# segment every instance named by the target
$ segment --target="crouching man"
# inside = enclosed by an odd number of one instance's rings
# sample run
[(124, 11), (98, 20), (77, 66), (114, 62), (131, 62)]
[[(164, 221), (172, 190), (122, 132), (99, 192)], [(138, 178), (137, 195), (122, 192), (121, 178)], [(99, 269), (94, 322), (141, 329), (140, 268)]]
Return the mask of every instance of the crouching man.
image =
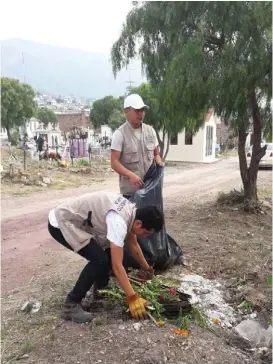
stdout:
[[(48, 230), (52, 237), (66, 248), (73, 250), (88, 261), (71, 292), (67, 296), (61, 311), (62, 318), (79, 323), (90, 322), (93, 317), (92, 313), (83, 310), (81, 303), (87, 292), (93, 285), (98, 289), (105, 287), (109, 280), (109, 271), (111, 267), (118, 281), (126, 296), (126, 302), (129, 306), (130, 313), (136, 319), (140, 319), (146, 316), (145, 302), (132, 288), (123, 264), (123, 248), (125, 243), (131, 255), (140, 265), (142, 269), (150, 273), (154, 269), (148, 265), (135, 236), (141, 236), (145, 237), (161, 230), (164, 223), (163, 215), (157, 207), (153, 206), (138, 208), (119, 194), (106, 192), (95, 192), (78, 197), (65, 204), (60, 205), (49, 212)], [(110, 247), (111, 256), (111, 265), (105, 249)]]

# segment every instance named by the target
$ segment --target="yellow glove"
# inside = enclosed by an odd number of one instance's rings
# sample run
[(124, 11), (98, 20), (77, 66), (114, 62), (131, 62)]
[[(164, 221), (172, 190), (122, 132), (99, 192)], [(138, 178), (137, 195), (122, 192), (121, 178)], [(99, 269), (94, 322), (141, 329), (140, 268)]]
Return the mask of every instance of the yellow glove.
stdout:
[(137, 293), (127, 297), (126, 299), (126, 303), (129, 305), (129, 309), (131, 314), (133, 318), (137, 319), (141, 319), (146, 317), (147, 315), (147, 311), (146, 313), (145, 305), (149, 302), (139, 297)]

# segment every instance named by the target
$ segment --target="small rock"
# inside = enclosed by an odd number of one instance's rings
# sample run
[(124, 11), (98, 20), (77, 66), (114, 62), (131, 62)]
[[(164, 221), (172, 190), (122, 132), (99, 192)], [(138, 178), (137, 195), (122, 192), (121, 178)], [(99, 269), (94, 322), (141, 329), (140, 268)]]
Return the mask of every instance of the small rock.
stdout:
[(42, 179), (42, 181), (44, 184), (48, 184), (47, 185), (52, 183), (52, 179), (49, 177), (44, 176)]
[(39, 311), (42, 305), (40, 302), (35, 302), (33, 305), (31, 312), (31, 313), (35, 313)]
[(135, 330), (138, 331), (139, 331), (142, 325), (141, 323), (135, 323), (132, 325)]
[(148, 336), (147, 341), (147, 343), (150, 344), (153, 342), (151, 340)]
[(28, 182), (28, 178), (25, 176), (21, 176), (20, 180), (22, 180), (20, 181), (24, 183)]
[(22, 355), (19, 359), (24, 359), (29, 358), (29, 355), (27, 354)]
[(272, 343), (272, 326), (270, 325), (267, 330), (264, 331), (261, 338), (261, 343), (267, 347), (271, 347)]
[(86, 296), (86, 298), (90, 298), (92, 294), (91, 291), (87, 291)]
[(252, 313), (248, 316), (252, 319), (253, 319), (257, 317), (257, 313), (255, 312)]
[(37, 185), (38, 183), (38, 185), (44, 187), (45, 187), (49, 186), (41, 181), (38, 181)]
[(106, 353), (104, 351), (100, 351), (100, 354), (104, 355)]
[(119, 330), (125, 330), (125, 326), (124, 325), (120, 325), (119, 327), (118, 325)]

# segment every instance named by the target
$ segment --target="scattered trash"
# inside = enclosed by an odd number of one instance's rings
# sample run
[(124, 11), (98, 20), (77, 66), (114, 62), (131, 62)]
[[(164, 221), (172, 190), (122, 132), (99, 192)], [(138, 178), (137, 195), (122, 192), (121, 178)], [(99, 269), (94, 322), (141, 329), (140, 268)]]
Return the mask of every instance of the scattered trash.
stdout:
[(234, 328), (235, 332), (244, 340), (254, 346), (262, 345), (268, 347), (270, 347), (272, 343), (272, 326), (269, 326), (267, 330), (258, 322), (253, 320), (247, 319), (248, 320), (244, 320), (238, 325)]
[(28, 313), (35, 313), (39, 311), (42, 305), (40, 302), (36, 302), (34, 303), (32, 302), (29, 301), (25, 302), (21, 309), (21, 311)]
[[(138, 237), (138, 242), (146, 259), (149, 264), (154, 266), (154, 269), (162, 270), (170, 267), (178, 263), (179, 258), (183, 255), (181, 248), (171, 236), (166, 231), (165, 226), (160, 232), (154, 234), (149, 237)], [(130, 201), (135, 203), (138, 208), (147, 206), (148, 205), (155, 205), (163, 211), (163, 202), (162, 191), (164, 172), (164, 168), (160, 168), (154, 162), (147, 172), (144, 178), (144, 187), (136, 192), (130, 199)], [(132, 260), (129, 265), (135, 268), (139, 268), (139, 264), (132, 258)]]
[(198, 275), (187, 275), (181, 278), (181, 284), (178, 290), (191, 295), (190, 303), (199, 305), (201, 310), (207, 318), (208, 322), (212, 324), (213, 320), (219, 320), (221, 327), (226, 327), (230, 328), (235, 324), (237, 320), (235, 312), (232, 307), (227, 304), (224, 299), (221, 290), (223, 288), (222, 284), (215, 280), (211, 281), (202, 277)]

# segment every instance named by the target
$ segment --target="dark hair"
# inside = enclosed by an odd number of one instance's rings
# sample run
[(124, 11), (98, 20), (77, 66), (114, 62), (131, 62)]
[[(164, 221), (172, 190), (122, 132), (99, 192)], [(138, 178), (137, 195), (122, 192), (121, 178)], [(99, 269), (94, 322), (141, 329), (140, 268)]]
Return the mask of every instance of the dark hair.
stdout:
[(142, 223), (142, 227), (148, 230), (150, 230), (154, 229), (156, 233), (163, 229), (164, 221), (164, 214), (155, 206), (146, 206), (148, 207), (137, 208), (136, 213), (135, 219), (141, 221)]

